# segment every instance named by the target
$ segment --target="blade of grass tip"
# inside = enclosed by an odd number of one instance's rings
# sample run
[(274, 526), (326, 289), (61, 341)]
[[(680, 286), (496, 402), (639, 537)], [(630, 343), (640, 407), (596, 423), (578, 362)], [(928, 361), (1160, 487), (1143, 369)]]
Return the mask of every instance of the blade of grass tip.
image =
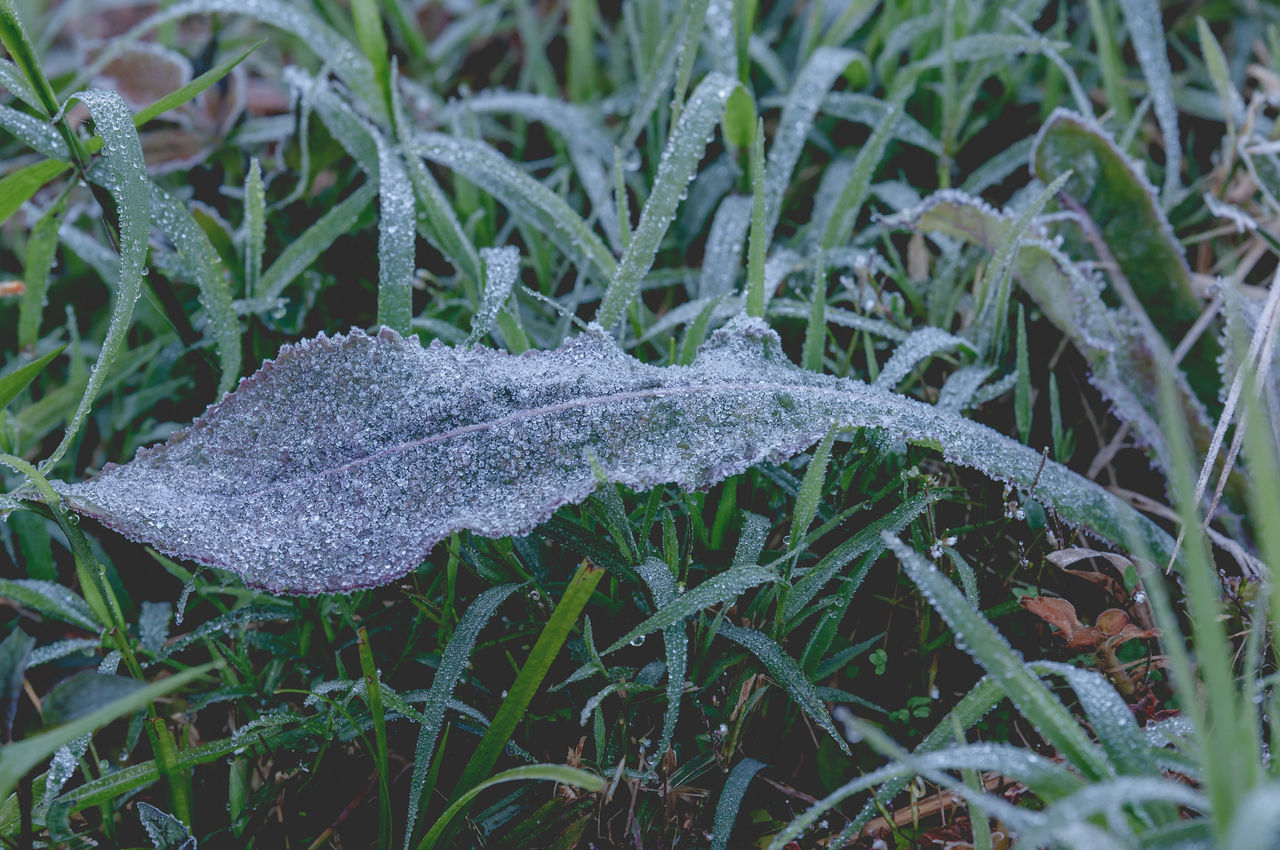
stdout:
[(268, 40), (264, 38), (250, 45), (174, 91), (163, 96), (134, 115), (135, 126), (140, 127), (168, 111), (189, 102), (206, 90), (216, 84)]
[(752, 758), (745, 758), (734, 766), (726, 780), (717, 803), (714, 820), (711, 850), (727, 850), (729, 839), (743, 798), (751, 780), (759, 770), (766, 766), (765, 763)]
[(1029, 230), (1035, 218), (1071, 177), (1073, 172), (1069, 170), (1057, 178), (1037, 195), (1009, 229), (982, 277), (983, 302), (976, 320), (977, 334), (976, 347), (990, 363), (998, 360), (1003, 349), (1007, 314), (1014, 264), (1020, 244)]
[(1076, 720), (1056, 696), (1030, 672), (1023, 661), (980, 611), (974, 608), (955, 586), (922, 556), (893, 534), (882, 532), (882, 539), (899, 560), (908, 575), (964, 644), (967, 650), (1000, 685), (1016, 707), (1036, 728), (1041, 735), (1087, 778), (1097, 780), (1113, 775), (1113, 768), (1089, 739)]
[(689, 21), (686, 28), (685, 37), (678, 62), (677, 75), (671, 107), (671, 121), (677, 124), (684, 105), (684, 102), (705, 24), (709, 0), (694, 0), (689, 5)]
[(19, 169), (0, 179), (0, 224), (2, 224), (41, 189), (51, 181), (70, 169), (69, 164), (50, 159), (37, 162)]
[(36, 344), (47, 299), (51, 267), (55, 260), (59, 239), (58, 233), (66, 208), (67, 195), (63, 195), (59, 200), (45, 210), (32, 228), (28, 239), (23, 278), (25, 286), (19, 305), (18, 332), (18, 348), (27, 349)]
[(797, 76), (783, 108), (777, 131), (769, 151), (765, 184), (766, 236), (771, 237), (780, 216), (783, 196), (790, 183), (801, 152), (816, 115), (828, 91), (858, 54), (851, 50), (824, 47), (815, 51)]
[(1118, 0), (1141, 69), (1147, 80), (1165, 151), (1165, 170), (1161, 201), (1166, 211), (1181, 198), (1181, 166), (1182, 156), (1176, 105), (1174, 97), (1172, 74), (1167, 52), (1167, 39), (1162, 22), (1160, 8), (1156, 0)]
[(428, 781), (437, 739), (441, 736), (446, 708), (456, 686), (463, 674), (479, 633), (494, 615), (498, 608), (517, 588), (517, 584), (508, 584), (486, 590), (469, 606), (459, 621), (443, 653), (422, 710), (423, 718), (416, 747), (405, 833), (404, 850), (408, 850), (419, 814), (425, 808), (427, 801), (423, 793)]
[(64, 344), (29, 363), (0, 378), (0, 411), (4, 410), (11, 401), (43, 371), (51, 361), (64, 351), (68, 345)]
[(377, 184), (370, 180), (364, 184), (342, 201), (328, 210), (298, 237), (290, 243), (265, 272), (260, 281), (260, 287), (264, 298), (275, 299), (340, 236), (350, 231), (361, 214), (376, 194)]
[[(792, 548), (800, 546), (809, 526), (817, 512), (825, 481), (830, 452), (839, 426), (833, 426), (814, 451), (801, 484), (796, 503), (789, 539)], [(788, 569), (792, 562), (788, 561)]]
[(1025, 313), (1023, 305), (1019, 303), (1016, 345), (1015, 421), (1020, 440), (1028, 445), (1032, 421), (1031, 385)]
[(764, 319), (765, 306), (765, 266), (769, 237), (766, 214), (765, 163), (763, 148), (764, 130), (763, 119), (758, 119), (755, 138), (751, 147), (750, 164), (752, 195), (752, 209), (748, 250), (747, 291), (746, 311), (748, 316)]
[(485, 268), (485, 286), (479, 310), (473, 315), (470, 333), (463, 345), (468, 346), (478, 342), (491, 331), (500, 311), (506, 303), (519, 276), (520, 268), (520, 253), (513, 245), (500, 248), (483, 248), (480, 252)]
[(715, 129), (723, 116), (726, 102), (738, 85), (733, 79), (713, 72), (699, 84), (666, 144), (650, 194), (641, 213), (640, 221), (624, 255), (617, 265), (596, 318), (603, 327), (611, 328), (620, 320), (652, 265), (660, 244), (675, 217), (676, 209)]
[(205, 333), (211, 335), (217, 348), (221, 372), (218, 389), (219, 395), (233, 389), (240, 374), (242, 362), (241, 329), (233, 307), (231, 291), (220, 257), (205, 232), (195, 220), (183, 202), (153, 184), (151, 194), (152, 223), (169, 237), (188, 273), (197, 285), (199, 301), (205, 312)]
[(891, 102), (885, 115), (855, 159), (852, 171), (838, 197), (834, 213), (827, 222), (821, 236), (821, 245), (824, 250), (830, 250), (848, 239), (869, 192), (872, 178), (883, 156), (910, 89), (903, 89)]
[(1197, 32), (1207, 72), (1222, 103), (1228, 138), (1234, 140), (1236, 133), (1236, 122), (1244, 117), (1245, 105), (1242, 98), (1232, 82), (1227, 58), (1220, 45), (1203, 17), (1196, 16)]
[(379, 792), (378, 847), (389, 847), (391, 824), (390, 784), (385, 711), (383, 707), (380, 673), (376, 666), (367, 630), (362, 626), (358, 631), (358, 645), (362, 674), (365, 686), (365, 697), (372, 718), (376, 751), (373, 755), (377, 771)]
[(687, 33), (692, 23), (691, 17), (695, 7), (693, 3), (680, 3), (676, 14), (651, 55), (655, 58), (647, 64), (648, 70), (639, 86), (640, 93), (631, 111), (627, 126), (618, 146), (625, 151), (633, 151), (638, 138), (646, 129), (664, 94), (668, 91), (675, 73), (680, 51), (681, 35)]
[(624, 251), (629, 247), (632, 234), (632, 226), (630, 208), (630, 201), (625, 181), (621, 151), (615, 146), (614, 151), (614, 205), (618, 221), (619, 243)]
[[(452, 795), (452, 806), (464, 805), (484, 777), (490, 773), (525, 712), (603, 574), (604, 570), (585, 560), (570, 582), (535, 644), (476, 750), (461, 773)], [(433, 847), (432, 835), (428, 836), (419, 847)]]
[(735, 599), (750, 588), (780, 579), (773, 569), (752, 564), (743, 564), (731, 568), (679, 595), (617, 640), (603, 651), (602, 655), (608, 655), (628, 645), (635, 639), (679, 623), (705, 609)]
[(150, 182), (147, 176), (140, 141), (130, 113), (119, 95), (113, 92), (90, 90), (77, 93), (68, 100), (79, 99), (88, 107), (98, 133), (106, 142), (107, 190), (116, 202), (119, 221), (119, 247), (120, 271), (108, 329), (82, 398), (66, 429), (63, 439), (41, 466), (42, 471), (54, 467), (68, 451), (92, 405), (111, 365), (124, 343), (141, 287), (150, 229)]
[(590, 793), (600, 793), (606, 786), (605, 780), (593, 773), (561, 765), (540, 764), (513, 768), (497, 774), (472, 788), (456, 800), (436, 822), (418, 846), (420, 850), (430, 850), (442, 841), (448, 843), (446, 832), (458, 814), (480, 793), (490, 787), (505, 782), (529, 780), (545, 780), (580, 788)]
[(758, 658), (770, 675), (787, 693), (799, 708), (822, 729), (828, 733), (846, 755), (852, 755), (848, 745), (836, 729), (826, 708), (813, 683), (806, 678), (797, 663), (787, 655), (775, 642), (759, 631), (740, 627), (721, 620), (718, 626), (718, 634), (745, 648)]
[(380, 202), (378, 247), (379, 267), (377, 322), (407, 337), (411, 333), (412, 305), (412, 283), (414, 276), (416, 231), (414, 194), (400, 158), (392, 147), (378, 133), (379, 187)]
[(262, 270), (262, 263), (265, 244), (265, 196), (260, 164), (256, 157), (252, 156), (244, 188), (244, 289), (245, 297), (254, 298), (262, 297), (259, 286)]

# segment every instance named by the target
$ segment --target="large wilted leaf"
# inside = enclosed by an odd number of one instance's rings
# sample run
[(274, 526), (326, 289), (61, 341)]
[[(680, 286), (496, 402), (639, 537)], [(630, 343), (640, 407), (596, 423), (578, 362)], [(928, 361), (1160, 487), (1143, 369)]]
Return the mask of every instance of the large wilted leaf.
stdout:
[(514, 355), (479, 347), (423, 346), (385, 329), (374, 337), (357, 330), (288, 347), (185, 430), (123, 466), (110, 466), (88, 483), (57, 485), (73, 508), (171, 555), (236, 570), (250, 585), (288, 594), (339, 591), (384, 584), (406, 574), (441, 539), (464, 528), (491, 537), (525, 534), (565, 504), (582, 502), (598, 485), (592, 459), (608, 480), (639, 489), (670, 482), (688, 488), (707, 487), (760, 461), (789, 458), (821, 438), (834, 425), (885, 428), (903, 439), (940, 447), (948, 458), (1027, 487), (1037, 480), (1037, 497), (1057, 506), (1060, 516), (1119, 543), (1131, 528), (1154, 552), (1168, 554), (1171, 542), (1164, 532), (1101, 488), (1054, 463), (1043, 465), (1041, 455), (979, 424), (865, 384), (803, 371), (785, 359), (778, 336), (759, 319), (738, 318), (712, 336), (690, 366), (650, 367), (624, 354), (598, 325), (553, 351)]

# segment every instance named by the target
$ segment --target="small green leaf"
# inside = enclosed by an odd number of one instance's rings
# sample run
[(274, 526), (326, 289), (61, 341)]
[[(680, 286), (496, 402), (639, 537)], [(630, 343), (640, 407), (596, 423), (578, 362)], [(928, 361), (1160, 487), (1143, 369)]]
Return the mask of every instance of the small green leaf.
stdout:
[(174, 91), (160, 98), (134, 115), (135, 126), (140, 127), (157, 117), (192, 100), (200, 94), (220, 81), (245, 59), (268, 40), (264, 38), (243, 49)]
[(753, 140), (758, 119), (754, 98), (745, 87), (741, 86), (733, 91), (726, 104), (723, 126), (726, 140), (732, 147), (744, 149), (750, 146)]
[(821, 499), (830, 453), (838, 428), (833, 426), (814, 451), (803, 479), (797, 499), (789, 538), (793, 548), (800, 546), (815, 515)]
[(5, 221), (44, 186), (70, 168), (67, 164), (50, 159), (46, 159), (23, 167), (0, 179), (0, 225)]
[(127, 676), (106, 675), (93, 671), (82, 671), (60, 682), (42, 699), (41, 712), (46, 724), (54, 726), (66, 723), (89, 714), (104, 704), (126, 697), (147, 684)]
[(25, 365), (0, 378), (0, 412), (47, 367), (49, 363), (65, 350), (66, 343), (56, 349)]
[(711, 850), (726, 850), (743, 797), (751, 780), (759, 770), (766, 766), (765, 763), (752, 758), (744, 758), (734, 766), (726, 780), (717, 803), (714, 820)]

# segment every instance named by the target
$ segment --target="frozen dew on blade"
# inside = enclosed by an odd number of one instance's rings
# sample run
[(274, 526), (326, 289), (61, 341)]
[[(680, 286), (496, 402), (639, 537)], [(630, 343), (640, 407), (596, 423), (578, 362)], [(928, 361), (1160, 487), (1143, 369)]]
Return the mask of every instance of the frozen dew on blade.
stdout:
[(786, 358), (777, 335), (762, 320), (738, 317), (709, 337), (690, 366), (649, 366), (625, 354), (597, 324), (553, 351), (529, 351), (517, 356), (479, 346), (421, 345), (386, 328), (374, 337), (358, 331), (289, 345), (189, 427), (86, 482), (54, 484), (73, 509), (170, 555), (232, 570), (252, 586), (282, 593), (342, 592), (389, 583), (414, 568), (438, 542), (463, 529), (489, 538), (526, 534), (563, 505), (580, 503), (597, 487), (597, 466), (606, 480), (640, 490), (668, 483), (689, 489), (709, 486), (764, 460), (780, 462), (812, 446), (834, 426), (882, 428), (904, 439), (939, 447), (948, 458), (1027, 488), (1039, 475), (1037, 491), (1066, 519), (1118, 543), (1131, 525), (1155, 552), (1170, 550), (1164, 533), (1102, 489), (988, 428), (880, 388), (801, 370)]

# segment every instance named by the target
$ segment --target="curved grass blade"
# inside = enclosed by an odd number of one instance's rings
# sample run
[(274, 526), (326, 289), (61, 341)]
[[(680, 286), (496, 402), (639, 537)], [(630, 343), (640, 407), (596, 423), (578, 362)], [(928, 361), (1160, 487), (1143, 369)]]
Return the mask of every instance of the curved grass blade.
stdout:
[(119, 272), (109, 326), (80, 402), (69, 422), (62, 440), (41, 466), (42, 470), (50, 469), (58, 463), (70, 447), (91, 407), (112, 363), (123, 346), (132, 317), (134, 306), (141, 292), (141, 282), (148, 245), (150, 216), (150, 181), (147, 176), (140, 141), (130, 113), (119, 95), (113, 92), (91, 90), (77, 93), (68, 100), (79, 99), (89, 108), (97, 132), (104, 140), (107, 153), (104, 158), (108, 175), (104, 184), (116, 203), (119, 223)]
[(783, 652), (777, 644), (759, 631), (740, 627), (721, 621), (718, 628), (719, 634), (744, 647), (757, 657), (772, 677), (788, 694), (800, 709), (833, 738), (846, 755), (851, 754), (848, 744), (835, 728), (830, 716), (813, 683), (807, 679), (797, 663)]
[(639, 223), (610, 281), (596, 319), (604, 328), (611, 328), (620, 320), (652, 265), (662, 239), (674, 218), (677, 206), (704, 153), (708, 141), (724, 113), (726, 101), (738, 85), (736, 81), (723, 75), (713, 73), (702, 81), (691, 96), (665, 147), (651, 191), (642, 211)]
[(770, 147), (765, 174), (765, 234), (771, 238), (780, 216), (783, 198), (816, 115), (833, 84), (858, 55), (855, 51), (840, 48), (822, 47), (813, 53), (797, 76), (783, 108), (777, 131)]
[(264, 273), (260, 281), (260, 287), (264, 298), (275, 299), (340, 236), (350, 231), (358, 218), (376, 194), (377, 184), (370, 180), (361, 186), (345, 199), (328, 210), (296, 239), (291, 242)]
[(778, 579), (778, 575), (774, 570), (753, 565), (742, 565), (733, 567), (704, 582), (695, 588), (677, 596), (605, 649), (601, 654), (607, 655), (628, 645), (632, 640), (681, 623), (686, 619), (707, 608), (735, 599), (748, 589)]
[[(664, 718), (663, 732), (657, 752), (659, 758), (665, 755), (671, 746), (679, 711), (680, 700), (683, 693), (687, 668), (688, 636), (682, 621), (662, 628), (668, 680), (667, 694), (668, 706)], [(677, 599), (677, 587), (670, 567), (664, 562), (656, 558), (648, 558), (637, 565), (636, 570), (648, 587), (656, 607), (660, 610)]]
[(204, 308), (207, 328), (217, 348), (221, 370), (218, 391), (219, 395), (231, 391), (239, 377), (242, 364), (240, 327), (233, 308), (230, 288), (219, 256), (205, 232), (194, 219), (184, 203), (157, 186), (151, 185), (151, 222), (166, 234), (174, 245), (188, 275), (198, 286), (200, 304)]
[(727, 850), (729, 839), (744, 795), (751, 780), (759, 770), (766, 766), (765, 763), (752, 758), (745, 758), (734, 766), (726, 780), (717, 803), (714, 820), (711, 850)]
[(973, 346), (969, 341), (938, 328), (929, 326), (912, 331), (908, 338), (895, 347), (891, 356), (881, 369), (874, 382), (875, 386), (891, 391), (922, 362), (940, 352), (962, 347), (973, 352)]
[(78, 718), (48, 731), (11, 743), (0, 749), (0, 799), (6, 798), (13, 790), (19, 779), (63, 746), (85, 734), (91, 733), (118, 718), (136, 712), (159, 698), (175, 691), (205, 674), (217, 665), (211, 663), (185, 670), (141, 687), (127, 695)]
[(0, 105), (0, 127), (31, 149), (48, 157), (64, 161), (70, 160), (65, 141), (55, 128), (45, 119), (38, 118), (8, 106)]
[(477, 141), (439, 133), (420, 134), (415, 153), (454, 171), (499, 199), (515, 216), (549, 237), (562, 252), (584, 266), (584, 271), (601, 278), (608, 278), (614, 274), (616, 263), (611, 252), (600, 238), (562, 198), (518, 168), (512, 161), (488, 145)]
[(471, 330), (463, 345), (473, 345), (491, 331), (499, 312), (506, 303), (519, 276), (520, 268), (520, 253), (513, 245), (500, 248), (485, 248), (480, 251), (485, 269), (485, 285), (480, 308), (472, 318)]
[(488, 788), (506, 782), (530, 780), (544, 780), (577, 787), (591, 793), (598, 793), (606, 787), (605, 780), (593, 773), (560, 765), (540, 764), (519, 767), (500, 772), (469, 790), (457, 800), (444, 812), (418, 846), (419, 850), (430, 850), (441, 840), (451, 823), (475, 797)]
[(47, 366), (50, 362), (65, 350), (65, 344), (16, 369), (0, 378), (0, 411), (4, 410), (11, 401), (37, 377)]
[(1115, 769), (1082, 730), (1080, 725), (1060, 701), (1030, 670), (1004, 639), (978, 610), (974, 608), (955, 586), (922, 556), (890, 532), (882, 532), (882, 539), (900, 561), (908, 575), (966, 646), (969, 652), (996, 680), (1018, 709), (1053, 746), (1083, 775), (1095, 781), (1114, 776)]
[(419, 812), (427, 802), (421, 798), (443, 723), (445, 712), (454, 689), (462, 675), (480, 631), (500, 606), (519, 585), (508, 584), (486, 590), (470, 605), (459, 621), (444, 651), (422, 710), (423, 719), (416, 746), (405, 832), (404, 849), (408, 850)]

